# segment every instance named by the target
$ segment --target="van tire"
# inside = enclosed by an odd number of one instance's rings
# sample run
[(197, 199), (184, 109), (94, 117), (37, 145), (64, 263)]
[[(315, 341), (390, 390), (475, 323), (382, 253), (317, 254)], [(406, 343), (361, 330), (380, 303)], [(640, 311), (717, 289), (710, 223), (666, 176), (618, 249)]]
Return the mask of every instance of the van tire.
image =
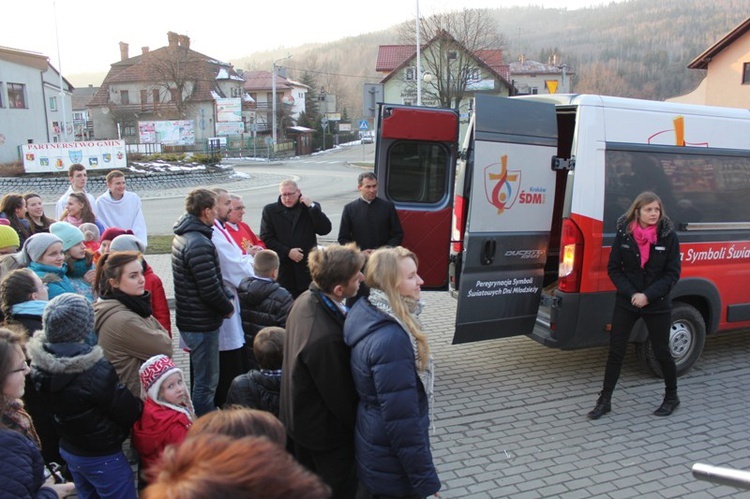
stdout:
[[(675, 301), (672, 312), (672, 324), (670, 334), (670, 346), (677, 370), (677, 376), (681, 376), (689, 371), (701, 355), (705, 344), (706, 328), (703, 316), (691, 305)], [(640, 361), (658, 377), (663, 377), (659, 363), (654, 354), (650, 339), (646, 339), (646, 341), (636, 344), (636, 352)]]

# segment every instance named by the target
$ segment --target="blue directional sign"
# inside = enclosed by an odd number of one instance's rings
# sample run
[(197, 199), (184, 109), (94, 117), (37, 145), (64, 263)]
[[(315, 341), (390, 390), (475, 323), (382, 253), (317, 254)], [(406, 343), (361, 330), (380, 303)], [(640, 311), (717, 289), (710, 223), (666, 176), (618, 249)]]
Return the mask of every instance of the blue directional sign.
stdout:
[(360, 120), (359, 125), (359, 130), (368, 130), (369, 126), (368, 125), (368, 121), (366, 120)]

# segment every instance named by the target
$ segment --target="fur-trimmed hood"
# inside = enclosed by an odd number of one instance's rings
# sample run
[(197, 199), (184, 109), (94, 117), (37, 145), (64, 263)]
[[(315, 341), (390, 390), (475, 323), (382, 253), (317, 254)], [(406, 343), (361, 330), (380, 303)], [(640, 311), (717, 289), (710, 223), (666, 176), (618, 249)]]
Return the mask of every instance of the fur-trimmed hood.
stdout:
[[(663, 238), (675, 230), (675, 226), (671, 219), (667, 216), (663, 216), (658, 223), (659, 237)], [(626, 220), (625, 213), (618, 218), (617, 223), (617, 230), (629, 235), (627, 231)]]
[(27, 346), (28, 354), (31, 359), (32, 377), (36, 386), (44, 385), (48, 390), (53, 392), (60, 391), (81, 373), (87, 371), (103, 358), (103, 352), (100, 346), (92, 347), (84, 343), (48, 343), (44, 330), (36, 331)]

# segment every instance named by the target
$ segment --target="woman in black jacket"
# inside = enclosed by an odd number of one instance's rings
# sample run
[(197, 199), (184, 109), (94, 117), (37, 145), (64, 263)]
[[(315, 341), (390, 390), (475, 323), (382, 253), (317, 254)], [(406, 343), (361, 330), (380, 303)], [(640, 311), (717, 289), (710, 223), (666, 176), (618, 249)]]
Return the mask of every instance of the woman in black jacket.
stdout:
[(37, 389), (48, 397), (50, 410), (54, 415), (60, 434), (60, 452), (67, 463), (74, 480), (79, 498), (105, 497), (123, 499), (136, 499), (134, 476), (129, 463), (122, 450), (122, 445), (134, 423), (139, 419), (143, 406), (141, 400), (132, 395), (128, 389), (120, 383), (113, 367), (103, 356), (100, 346), (92, 347), (83, 342), (89, 331), (93, 330), (94, 314), (91, 304), (82, 296), (72, 293), (65, 293), (51, 299), (43, 314), (44, 330), (36, 332), (29, 344), (29, 354), (31, 358), (32, 378)]
[(659, 416), (669, 416), (678, 406), (676, 366), (669, 347), (669, 338), (672, 320), (670, 292), (679, 279), (681, 268), (679, 244), (672, 221), (665, 215), (661, 199), (652, 192), (644, 192), (638, 195), (626, 212), (618, 221), (617, 232), (613, 243), (608, 266), (608, 274), (616, 288), (616, 302), (613, 315), (609, 352), (602, 391), (594, 409), (587, 414), (590, 419), (597, 419), (611, 411), (611, 396), (618, 379), (632, 328), (639, 318), (644, 319), (655, 356), (659, 362), (665, 383), (665, 397), (662, 404), (653, 414)]

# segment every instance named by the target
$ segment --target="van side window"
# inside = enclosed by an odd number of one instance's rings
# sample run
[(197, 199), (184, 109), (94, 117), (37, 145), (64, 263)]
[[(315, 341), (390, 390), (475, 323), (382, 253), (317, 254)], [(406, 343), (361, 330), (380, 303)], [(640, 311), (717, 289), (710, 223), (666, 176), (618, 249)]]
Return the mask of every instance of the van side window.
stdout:
[(449, 191), (447, 175), (449, 164), (450, 155), (444, 146), (438, 144), (402, 141), (393, 145), (388, 152), (389, 157), (390, 171), (389, 177), (386, 182), (386, 190), (388, 198), (396, 202), (431, 204), (436, 204), (444, 201)]
[(623, 145), (619, 147), (608, 144), (605, 156), (605, 199), (604, 232), (614, 232), (618, 217), (623, 214), (635, 197), (644, 190), (652, 190), (661, 197), (667, 214), (679, 229), (682, 224), (698, 223), (750, 222), (750, 205), (747, 201), (750, 197), (750, 157), (735, 151), (723, 151), (697, 147), (683, 148)]

